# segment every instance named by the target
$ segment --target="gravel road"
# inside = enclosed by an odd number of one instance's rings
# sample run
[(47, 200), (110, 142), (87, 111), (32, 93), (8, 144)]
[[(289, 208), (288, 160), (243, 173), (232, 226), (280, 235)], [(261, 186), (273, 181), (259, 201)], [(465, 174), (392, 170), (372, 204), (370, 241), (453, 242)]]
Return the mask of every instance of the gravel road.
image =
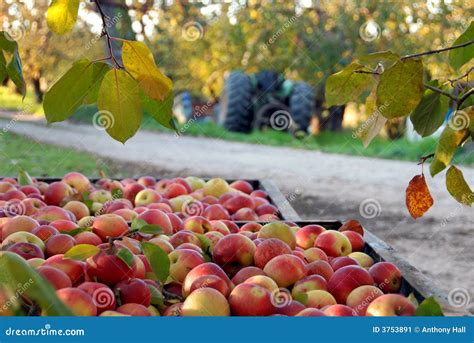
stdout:
[[(410, 179), (421, 170), (416, 163), (332, 154), (288, 148), (281, 148), (225, 141), (209, 138), (198, 138), (141, 131), (124, 145), (114, 141), (104, 133), (91, 126), (62, 123), (48, 127), (40, 123), (0, 121), (0, 127), (8, 126), (12, 132), (30, 137), (39, 142), (48, 143), (94, 153), (108, 162), (113, 161), (124, 170), (134, 174), (145, 173), (176, 175), (220, 176), (230, 178), (271, 178), (283, 191), (302, 218), (340, 219), (357, 218), (370, 230), (403, 253), (407, 260), (428, 275), (442, 288), (448, 292), (456, 288), (466, 289), (474, 300), (473, 246), (474, 214), (472, 209), (458, 204), (446, 193), (443, 174), (433, 179), (426, 175), (435, 203), (427, 215), (416, 221), (410, 217), (405, 207), (405, 189)], [(463, 167), (463, 172), (469, 184), (474, 184), (474, 168)]]

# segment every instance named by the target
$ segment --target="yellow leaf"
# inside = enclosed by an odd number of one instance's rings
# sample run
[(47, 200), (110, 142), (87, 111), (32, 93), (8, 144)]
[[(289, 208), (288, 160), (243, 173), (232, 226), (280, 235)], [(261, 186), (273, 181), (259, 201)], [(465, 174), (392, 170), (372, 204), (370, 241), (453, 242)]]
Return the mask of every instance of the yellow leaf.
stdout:
[(47, 14), (47, 24), (51, 30), (58, 34), (64, 34), (72, 29), (77, 19), (78, 13), (79, 4), (79, 0), (52, 0), (52, 2), (48, 9)]
[(155, 63), (152, 53), (144, 43), (135, 41), (124, 41), (123, 46), (122, 57), (125, 68), (129, 72), (135, 77), (143, 91), (152, 99), (160, 101), (165, 99), (169, 94), (172, 88), (172, 81), (159, 70)]
[(462, 172), (457, 168), (455, 166), (451, 166), (448, 170), (446, 174), (446, 186), (449, 193), (459, 202), (470, 207), (474, 201), (474, 192), (470, 188), (465, 179)]
[(413, 218), (416, 219), (422, 216), (433, 205), (433, 199), (428, 188), (424, 175), (417, 175), (410, 181), (406, 191), (406, 205), (408, 210)]

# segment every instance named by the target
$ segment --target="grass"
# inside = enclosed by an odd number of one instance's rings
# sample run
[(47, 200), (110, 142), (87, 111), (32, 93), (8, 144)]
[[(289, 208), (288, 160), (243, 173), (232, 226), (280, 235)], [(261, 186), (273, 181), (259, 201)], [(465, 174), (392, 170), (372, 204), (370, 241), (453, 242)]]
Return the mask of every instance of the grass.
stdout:
[(101, 161), (98, 157), (87, 153), (79, 152), (73, 149), (69, 149), (41, 143), (10, 133), (5, 133), (0, 130), (0, 145), (2, 148), (0, 151), (0, 176), (17, 176), (18, 172), (21, 168), (27, 171), (32, 175), (37, 176), (61, 176), (73, 170), (81, 172), (89, 176), (99, 176), (99, 173), (102, 169), (108, 171), (108, 166)]

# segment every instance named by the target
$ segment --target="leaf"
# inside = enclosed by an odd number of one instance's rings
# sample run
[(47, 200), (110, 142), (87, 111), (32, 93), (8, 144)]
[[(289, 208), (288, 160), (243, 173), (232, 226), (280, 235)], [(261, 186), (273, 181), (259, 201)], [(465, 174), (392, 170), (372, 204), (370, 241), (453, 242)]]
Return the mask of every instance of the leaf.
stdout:
[(122, 57), (125, 68), (129, 72), (134, 76), (143, 91), (152, 99), (159, 101), (163, 100), (171, 93), (173, 82), (158, 69), (155, 63), (153, 55), (146, 45), (142, 42), (125, 40), (123, 43)]
[(471, 206), (474, 201), (474, 192), (470, 188), (465, 179), (462, 172), (457, 168), (455, 166), (451, 166), (448, 170), (446, 174), (446, 186), (448, 191), (452, 196), (455, 199), (462, 204), (469, 206)]
[(374, 69), (380, 64), (384, 67), (384, 69), (388, 68), (392, 65), (399, 60), (400, 56), (390, 51), (382, 51), (380, 52), (372, 53), (365, 56), (359, 58), (358, 62), (363, 65), (370, 67)]
[(336, 105), (342, 105), (358, 97), (372, 81), (374, 77), (370, 74), (360, 73), (355, 73), (356, 70), (363, 69), (363, 65), (356, 62), (353, 62), (346, 68), (328, 77), (325, 88), (325, 94), (327, 105), (328, 107)]
[(2, 50), (0, 50), (0, 83), (3, 83), (5, 79), (8, 75), (6, 65), (7, 65), (6, 60), (4, 54)]
[(142, 227), (148, 224), (146, 221), (140, 218), (136, 218), (132, 220), (131, 227), (132, 231), (137, 231)]
[(155, 287), (147, 284), (149, 291), (150, 289), (151, 297), (151, 303), (152, 305), (156, 305), (160, 307), (164, 306), (164, 297), (160, 291)]
[(97, 62), (93, 64), (92, 77), (93, 83), (84, 99), (84, 104), (92, 104), (96, 103), (98, 99), (98, 95), (101, 83), (106, 73), (110, 70), (110, 66), (108, 64), (101, 62)]
[(0, 67), (2, 69), (3, 79), (5, 79), (5, 71), (14, 84), (15, 84), (20, 91), (24, 98), (26, 94), (26, 84), (24, 80), (21, 59), (18, 50), (18, 44), (8, 33), (4, 31), (0, 31), (0, 45), (2, 56), (0, 64), (4, 65), (4, 68)]
[(379, 82), (376, 93), (377, 97), (376, 103), (377, 107), (385, 106), (386, 108), (383, 112), (383, 116), (389, 119), (406, 116), (416, 108), (422, 98), (424, 90), (423, 79), (423, 65), (420, 59), (408, 59), (398, 61), (392, 66), (384, 71), (380, 76)]
[(48, 316), (72, 316), (73, 314), (57, 297), (54, 288), (29, 266), (27, 262), (17, 254), (4, 251), (0, 253), (0, 284), (10, 288), (16, 295), (24, 293), (30, 299), (39, 305)]
[(134, 255), (126, 248), (121, 248), (117, 253), (117, 257), (118, 257), (123, 261), (130, 267), (132, 267), (134, 260)]
[(111, 194), (114, 199), (118, 199), (123, 198), (123, 191), (121, 189), (117, 188), (113, 189), (112, 188)]
[(83, 261), (90, 257), (95, 255), (100, 252), (100, 248), (96, 246), (89, 244), (78, 244), (67, 251), (64, 255), (65, 259), (66, 258)]
[(77, 20), (79, 5), (79, 0), (52, 0), (51, 4), (47, 11), (47, 23), (49, 28), (53, 31), (58, 34), (63, 34), (71, 30)]
[(211, 249), (212, 245), (210, 240), (209, 239), (209, 238), (202, 234), (198, 234), (196, 233), (194, 234), (200, 241), (201, 245), (204, 255), (206, 262), (211, 262), (212, 260), (212, 256)]
[(5, 31), (0, 31), (0, 49), (4, 51), (10, 55), (12, 57), (14, 53), (18, 51), (18, 45), (16, 41)]
[(362, 130), (360, 136), (362, 140), (364, 147), (367, 147), (370, 143), (379, 133), (385, 125), (387, 118), (380, 114), (384, 109), (382, 108), (378, 109), (375, 107), (376, 103), (376, 88), (374, 88), (369, 95), (366, 100), (366, 104), (365, 105), (366, 109), (366, 113), (369, 114), (369, 118), (366, 121), (361, 128)]
[(428, 188), (424, 175), (417, 175), (410, 181), (406, 191), (406, 205), (408, 210), (413, 218), (416, 219), (420, 217), (432, 207), (433, 203), (433, 199)]
[(418, 307), (417, 308), (415, 314), (415, 316), (444, 316), (440, 305), (436, 300), (434, 297), (429, 297), (422, 301)]
[(176, 125), (173, 119), (173, 106), (174, 98), (171, 92), (166, 99), (161, 101), (157, 101), (152, 99), (142, 92), (141, 91), (142, 105), (145, 111), (153, 118), (164, 127), (177, 131)]
[(433, 177), (449, 165), (457, 149), (469, 136), (468, 121), (474, 120), (474, 112), (458, 111), (453, 114), (444, 130), (439, 138), (434, 157), (430, 165), (430, 172)]
[(60, 231), (60, 233), (69, 235), (73, 237), (82, 232), (88, 231), (87, 228), (86, 228), (79, 227), (69, 231)]
[(83, 103), (85, 98), (98, 81), (94, 78), (98, 76), (94, 72), (95, 65), (87, 59), (82, 59), (75, 62), (71, 68), (57, 81), (54, 84), (45, 94), (43, 105), (46, 118), (49, 123), (62, 121), (73, 115), (76, 111)]
[(444, 122), (449, 106), (449, 99), (445, 96), (433, 91), (430, 89), (426, 89), (421, 101), (411, 114), (410, 119), (413, 124), (415, 130), (423, 137), (429, 136), (435, 132)]
[(106, 126), (106, 130), (111, 137), (123, 143), (124, 143), (136, 133), (141, 123), (142, 117), (142, 110), (140, 100), (139, 90), (137, 82), (123, 70), (112, 69), (106, 73), (102, 81), (99, 91), (98, 106), (99, 110), (108, 112), (111, 116), (111, 124)]
[(142, 226), (138, 231), (143, 234), (148, 234), (155, 235), (163, 233), (163, 229), (157, 225), (153, 224), (149, 224)]
[(170, 271), (170, 261), (165, 251), (152, 243), (142, 242), (141, 245), (144, 253), (148, 261), (149, 262), (154, 273), (159, 280), (164, 283), (167, 279), (169, 275)]
[[(454, 69), (459, 69), (465, 64), (471, 60), (474, 56), (474, 43), (465, 47), (454, 49), (449, 51), (449, 61), (451, 65)], [(458, 45), (474, 40), (474, 21), (471, 21), (469, 27), (457, 38), (453, 44), (453, 46)]]
[(32, 185), (33, 183), (33, 181), (31, 177), (28, 172), (24, 170), (20, 170), (18, 177), (18, 183), (21, 185)]
[(408, 296), (407, 298), (417, 307), (419, 306), (419, 303), (413, 292), (411, 292)]

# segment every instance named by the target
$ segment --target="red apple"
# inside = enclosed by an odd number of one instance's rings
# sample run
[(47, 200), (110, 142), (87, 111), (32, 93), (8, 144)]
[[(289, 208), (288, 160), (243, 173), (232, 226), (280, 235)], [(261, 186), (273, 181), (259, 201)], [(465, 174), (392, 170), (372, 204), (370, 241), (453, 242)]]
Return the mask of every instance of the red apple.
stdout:
[(114, 288), (114, 293), (119, 295), (122, 304), (131, 303), (135, 303), (140, 304), (146, 307), (150, 306), (151, 300), (151, 292), (147, 285), (143, 280), (136, 278), (131, 278), (133, 279), (123, 280), (117, 283)]
[(239, 316), (268, 316), (276, 313), (276, 308), (273, 304), (271, 294), (269, 290), (257, 285), (249, 283), (243, 283), (236, 286), (232, 291), (229, 297), (229, 303), (233, 314)]
[(319, 225), (307, 225), (299, 229), (296, 233), (296, 244), (300, 247), (304, 249), (308, 249), (314, 246), (315, 239), (323, 232), (327, 230), (323, 227)]
[(352, 252), (351, 248), (351, 244), (348, 238), (340, 232), (332, 230), (328, 230), (317, 236), (315, 243), (315, 247), (322, 249), (328, 256), (336, 257), (339, 256), (346, 256)]
[(67, 287), (69, 288), (63, 288), (56, 291), (56, 294), (61, 301), (77, 316), (97, 316), (97, 309), (93, 302), (92, 298), (89, 294), (82, 290), (77, 288)]
[(110, 254), (105, 251), (101, 251), (101, 252), (87, 259), (86, 264), (86, 273), (91, 280), (96, 280), (109, 286), (113, 286), (120, 281), (133, 277), (135, 273), (135, 262), (132, 266), (128, 266), (124, 261), (114, 254)]
[(84, 282), (77, 287), (90, 295), (97, 309), (97, 313), (100, 314), (105, 311), (114, 310), (116, 306), (115, 296), (112, 290), (106, 285), (101, 283), (95, 282)]
[(200, 288), (195, 290), (187, 297), (182, 306), (182, 316), (230, 316), (230, 308), (226, 298), (218, 291), (212, 288)]
[(328, 283), (328, 291), (336, 298), (337, 302), (341, 304), (345, 304), (348, 295), (356, 288), (363, 285), (374, 285), (374, 280), (366, 270), (358, 266), (354, 266), (350, 265), (341, 268), (334, 272), (330, 279)]
[(400, 291), (402, 278), (401, 272), (394, 263), (386, 262), (379, 262), (372, 266), (369, 270), (369, 274), (373, 277), (374, 281), (379, 288), (385, 293), (396, 293)]
[(81, 283), (84, 278), (84, 262), (71, 259), (64, 258), (64, 255), (60, 254), (61, 255), (56, 255), (49, 257), (43, 265), (44, 266), (50, 266), (59, 269), (67, 274), (73, 284), (73, 285)]
[(131, 303), (127, 303), (117, 308), (116, 311), (120, 313), (126, 314), (132, 316), (151, 316), (151, 313), (148, 309), (148, 308), (140, 304)]
[(173, 251), (169, 254), (170, 266), (170, 277), (176, 281), (182, 283), (189, 272), (195, 267), (205, 262), (203, 256), (197, 252), (193, 250), (187, 249), (179, 249)]
[(365, 285), (355, 288), (348, 296), (346, 302), (347, 305), (354, 309), (356, 313), (360, 316), (365, 316), (367, 308), (372, 301), (378, 297), (384, 294), (380, 289), (374, 286), (369, 285)]
[(307, 275), (308, 271), (303, 261), (299, 258), (293, 255), (288, 254), (284, 254), (273, 258), (266, 264), (264, 268), (264, 272), (273, 279), (275, 280), (279, 287), (287, 287), (293, 284)]
[(73, 195), (73, 189), (69, 185), (64, 182), (57, 181), (50, 184), (44, 193), (44, 200), (46, 204), (50, 205), (59, 206), (64, 201), (72, 195)]
[(48, 266), (41, 266), (37, 268), (37, 272), (53, 286), (56, 290), (69, 287), (72, 287), (72, 283), (70, 279), (66, 273), (59, 269)]
[(337, 304), (335, 305), (331, 305), (325, 308), (323, 313), (327, 316), (339, 316), (337, 317), (346, 316), (357, 316), (356, 312), (350, 307), (345, 305)]
[(52, 236), (55, 235), (59, 234), (59, 231), (54, 227), (50, 225), (41, 225), (33, 229), (32, 233), (43, 241), (45, 241)]
[(92, 228), (94, 233), (100, 237), (104, 242), (110, 237), (116, 237), (121, 236), (128, 232), (129, 228), (127, 222), (121, 217), (117, 215), (113, 214), (104, 214), (99, 216), (94, 220)]
[(236, 285), (242, 283), (249, 278), (253, 276), (260, 275), (265, 275), (264, 271), (261, 269), (257, 267), (253, 266), (249, 266), (239, 270), (234, 276), (231, 281)]
[(263, 269), (268, 262), (273, 258), (280, 255), (287, 254), (291, 254), (292, 252), (291, 248), (286, 243), (281, 240), (274, 238), (269, 238), (264, 240), (257, 246), (254, 257), (256, 266)]
[(343, 231), (342, 233), (348, 238), (351, 244), (352, 250), (353, 252), (357, 252), (365, 250), (364, 249), (365, 244), (364, 239), (360, 234), (354, 231)]
[(199, 265), (194, 268), (187, 275), (183, 283), (182, 290), (183, 296), (187, 296), (190, 292), (191, 286), (196, 279), (204, 275), (214, 275), (219, 277), (225, 281), (231, 289), (233, 285), (226, 273), (215, 263), (208, 262)]
[(254, 256), (256, 248), (255, 244), (248, 238), (239, 234), (231, 234), (224, 237), (218, 241), (213, 250), (213, 260), (225, 270), (234, 274), (241, 268), (252, 265), (254, 260)]
[(12, 245), (8, 247), (7, 251), (13, 252), (17, 254), (27, 260), (34, 258), (44, 258), (44, 255), (42, 250), (36, 245), (32, 243), (24, 242), (20, 242)]
[(384, 294), (372, 301), (368, 307), (366, 312), (366, 316), (411, 316), (415, 315), (416, 308), (414, 304), (407, 298), (401, 295), (397, 294)]

